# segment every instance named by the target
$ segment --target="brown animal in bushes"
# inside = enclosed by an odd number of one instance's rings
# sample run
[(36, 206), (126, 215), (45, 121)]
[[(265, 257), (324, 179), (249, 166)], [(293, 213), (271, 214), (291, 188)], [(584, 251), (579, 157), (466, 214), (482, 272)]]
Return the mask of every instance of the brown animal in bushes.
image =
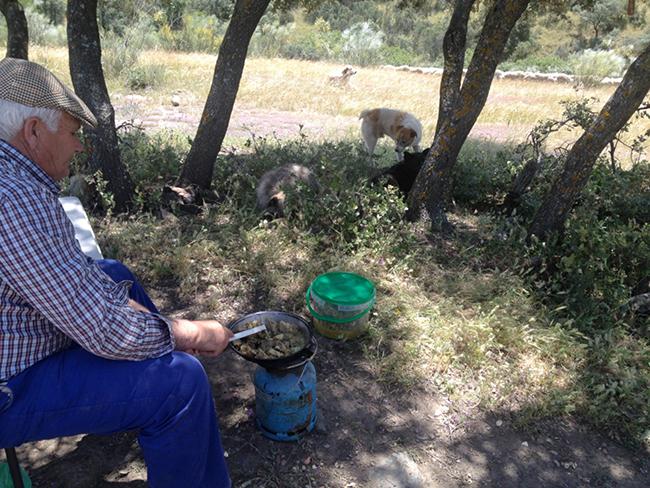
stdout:
[(301, 182), (305, 183), (309, 187), (316, 192), (320, 192), (321, 187), (316, 177), (309, 168), (296, 164), (289, 164), (270, 170), (263, 174), (259, 180), (256, 188), (257, 208), (264, 213), (265, 217), (272, 219), (286, 216), (284, 215), (286, 195), (284, 190), (290, 187), (294, 187)]

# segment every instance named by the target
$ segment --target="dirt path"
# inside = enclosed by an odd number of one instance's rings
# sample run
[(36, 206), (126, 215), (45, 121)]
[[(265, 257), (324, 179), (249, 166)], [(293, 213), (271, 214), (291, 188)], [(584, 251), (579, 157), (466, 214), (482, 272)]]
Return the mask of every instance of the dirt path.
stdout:
[[(355, 117), (330, 115), (305, 111), (295, 112), (262, 109), (236, 106), (233, 111), (227, 135), (231, 137), (248, 137), (252, 134), (263, 137), (276, 137), (280, 139), (297, 138), (301, 132), (313, 140), (328, 139), (339, 139), (346, 136), (359, 137), (359, 120)], [(174, 107), (171, 103), (164, 105), (155, 105), (151, 99), (145, 96), (131, 95), (117, 97), (115, 103), (116, 123), (131, 122), (148, 130), (156, 130), (165, 129), (181, 131), (193, 136), (200, 121), (202, 107), (198, 101), (191, 98), (178, 98), (179, 105)], [(521, 138), (526, 129), (504, 124), (476, 124), (469, 137), (479, 137), (496, 141), (505, 141), (517, 137)]]

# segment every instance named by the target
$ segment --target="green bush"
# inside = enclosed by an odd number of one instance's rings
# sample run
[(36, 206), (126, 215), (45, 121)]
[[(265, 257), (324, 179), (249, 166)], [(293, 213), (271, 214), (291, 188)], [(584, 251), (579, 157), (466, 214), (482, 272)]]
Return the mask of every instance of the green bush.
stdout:
[(128, 73), (137, 64), (141, 50), (135, 43), (131, 43), (128, 38), (121, 37), (111, 32), (106, 32), (102, 39), (102, 65), (105, 77), (109, 79), (118, 79), (124, 72)]
[(166, 78), (166, 67), (162, 64), (143, 64), (139, 62), (126, 73), (126, 82), (128, 87), (134, 90), (143, 89), (151, 87), (155, 87), (163, 84)]
[(379, 30), (370, 23), (365, 21), (353, 25), (347, 29), (342, 34), (343, 40), (342, 55), (351, 63), (363, 66), (376, 63), (380, 50), (384, 44), (384, 33)]
[(400, 47), (384, 45), (380, 48), (379, 53), (379, 58), (382, 62), (386, 64), (399, 66), (402, 65), (409, 65), (413, 64), (414, 59), (412, 54), (406, 50)]
[(129, 128), (119, 133), (119, 146), (122, 159), (135, 185), (140, 208), (148, 210), (157, 207), (162, 186), (173, 183), (179, 177), (182, 162), (189, 149), (189, 142), (187, 138), (179, 133), (161, 132), (149, 135), (142, 130), (135, 128)]
[(183, 23), (180, 29), (173, 29), (166, 23), (160, 26), (159, 33), (162, 45), (165, 49), (192, 52), (203, 52), (216, 53), (220, 47), (226, 27), (224, 23), (218, 20), (216, 16), (212, 15), (207, 16), (198, 14), (186, 14), (183, 18)]
[(493, 206), (499, 203), (509, 189), (513, 176), (513, 170), (509, 162), (516, 158), (514, 146), (486, 141), (478, 141), (468, 140), (459, 155), (458, 161), (453, 170), (454, 183), (453, 188), (453, 199), (459, 205), (472, 208)]
[(111, 30), (105, 30), (101, 33), (102, 55), (102, 61), (105, 77), (116, 79), (128, 73), (137, 66), (142, 50), (154, 48), (160, 43), (151, 20), (142, 16), (138, 21), (127, 27), (121, 34)]
[[(592, 176), (568, 219), (562, 238), (557, 241), (534, 247), (532, 253), (543, 258), (543, 268), (547, 270), (545, 299), (551, 301), (562, 316), (570, 316), (580, 330), (584, 332), (609, 329), (619, 309), (630, 297), (631, 290), (645, 277), (650, 266), (650, 189), (647, 183), (650, 167), (647, 163), (639, 164), (629, 170), (612, 172), (609, 166), (601, 163), (595, 166)], [(537, 188), (532, 193), (545, 194), (545, 190)]]
[(255, 209), (255, 189), (258, 179), (264, 172), (282, 165), (289, 161), (301, 161), (313, 171), (323, 188), (322, 193), (315, 195), (308, 189), (285, 189), (286, 196), (285, 213), (291, 216), (285, 223), (291, 232), (312, 235), (317, 246), (333, 246), (347, 252), (362, 248), (375, 250), (384, 249), (394, 252), (415, 237), (404, 230), (408, 225), (403, 218), (405, 204), (395, 190), (369, 186), (367, 182), (371, 169), (367, 167), (367, 156), (356, 142), (345, 141), (316, 144), (304, 139), (277, 142), (266, 138), (255, 138), (248, 142), (255, 152), (249, 155), (234, 155), (218, 160), (213, 181), (214, 190), (225, 198), (229, 208), (247, 209), (242, 218), (261, 218)]
[(46, 16), (30, 8), (25, 8), (25, 14), (28, 25), (29, 40), (31, 44), (46, 46), (65, 46), (67, 39), (66, 33), (64, 25), (55, 25), (51, 24)]
[(617, 77), (622, 75), (626, 67), (626, 63), (625, 59), (612, 51), (602, 51), (588, 49), (571, 57), (571, 61), (573, 68), (573, 72), (584, 86), (596, 86), (604, 77)]
[(276, 57), (281, 57), (281, 53), (282, 47), (286, 45), (291, 32), (292, 25), (281, 25), (278, 23), (266, 23), (259, 26), (252, 38), (249, 48), (249, 54), (252, 55), (271, 58)]
[(567, 60), (555, 55), (545, 55), (531, 54), (525, 57), (516, 59), (510, 59), (499, 64), (499, 69), (506, 71), (512, 71), (516, 70), (527, 71), (533, 71), (547, 73), (553, 73), (557, 72), (564, 73), (573, 73), (573, 64)]
[(279, 48), (279, 55), (283, 57), (290, 58), (311, 60), (332, 59), (340, 43), (340, 34), (331, 31), (328, 24), (322, 20), (317, 20), (315, 26), (292, 24), (292, 28), (288, 32), (285, 41)]

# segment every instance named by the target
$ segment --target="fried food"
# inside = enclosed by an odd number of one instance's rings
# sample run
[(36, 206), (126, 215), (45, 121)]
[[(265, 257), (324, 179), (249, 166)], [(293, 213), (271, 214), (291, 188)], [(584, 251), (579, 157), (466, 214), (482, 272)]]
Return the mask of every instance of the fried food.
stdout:
[[(272, 359), (278, 359), (288, 357), (304, 349), (307, 343), (305, 335), (302, 329), (296, 325), (285, 321), (277, 321), (268, 319), (263, 321), (266, 326), (266, 331), (261, 332), (232, 342), (232, 344), (235, 349), (244, 356), (250, 358), (267, 360)], [(262, 324), (262, 321), (255, 320), (249, 322), (238, 328), (233, 332), (239, 332), (256, 327)]]

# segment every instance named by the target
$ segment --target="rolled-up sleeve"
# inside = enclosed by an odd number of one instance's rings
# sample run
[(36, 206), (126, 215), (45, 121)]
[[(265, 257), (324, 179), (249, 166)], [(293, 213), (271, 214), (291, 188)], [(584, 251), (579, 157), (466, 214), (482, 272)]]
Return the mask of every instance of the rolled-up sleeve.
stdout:
[(137, 311), (128, 305), (128, 282), (115, 283), (96, 265), (88, 261), (74, 238), (74, 231), (63, 210), (56, 200), (41, 213), (30, 211), (31, 205), (4, 197), (0, 202), (0, 275), (7, 285), (59, 330), (93, 354), (112, 359), (128, 359), (137, 360), (160, 356), (175, 349), (173, 335), (168, 321), (157, 314)]

